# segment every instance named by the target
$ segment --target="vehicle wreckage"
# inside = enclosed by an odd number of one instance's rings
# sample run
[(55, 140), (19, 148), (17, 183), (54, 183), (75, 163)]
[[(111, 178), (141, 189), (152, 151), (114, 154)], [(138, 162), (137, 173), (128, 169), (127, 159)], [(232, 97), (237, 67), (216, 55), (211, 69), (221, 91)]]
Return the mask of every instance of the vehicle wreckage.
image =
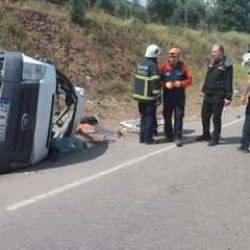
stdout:
[(85, 98), (84, 88), (74, 87), (70, 80), (51, 63), (47, 60), (38, 60), (17, 52), (2, 51), (0, 54), (0, 173), (7, 172), (20, 168), (33, 165), (45, 159), (48, 155), (51, 149), (52, 142), (60, 138), (69, 137), (76, 131), (82, 115)]

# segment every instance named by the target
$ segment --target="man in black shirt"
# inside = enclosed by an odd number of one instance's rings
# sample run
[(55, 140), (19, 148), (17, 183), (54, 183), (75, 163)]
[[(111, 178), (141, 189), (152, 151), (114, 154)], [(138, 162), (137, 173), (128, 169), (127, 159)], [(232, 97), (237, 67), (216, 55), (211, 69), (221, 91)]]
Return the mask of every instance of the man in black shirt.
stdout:
[[(211, 51), (211, 60), (208, 66), (207, 72), (203, 86), (202, 85), (201, 95), (203, 98), (203, 103), (201, 113), (202, 118), (203, 134), (195, 139), (198, 141), (210, 141), (208, 146), (216, 146), (219, 142), (221, 131), (221, 119), (222, 115), (223, 107), (231, 104), (232, 98), (233, 89), (232, 85), (233, 75), (233, 67), (231, 63), (224, 54), (224, 50), (223, 46), (217, 44), (213, 44)], [(213, 119), (214, 130), (211, 136), (210, 131), (210, 121), (212, 115)]]

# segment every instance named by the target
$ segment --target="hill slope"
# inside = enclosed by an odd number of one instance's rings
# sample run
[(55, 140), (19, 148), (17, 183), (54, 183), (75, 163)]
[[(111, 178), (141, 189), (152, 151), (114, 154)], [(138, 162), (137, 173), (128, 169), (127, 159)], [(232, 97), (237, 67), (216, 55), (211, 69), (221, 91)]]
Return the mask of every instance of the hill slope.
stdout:
[(104, 122), (116, 127), (120, 120), (130, 117), (135, 117), (137, 112), (135, 104), (131, 97), (131, 85), (135, 64), (142, 56), (147, 45), (151, 43), (158, 43), (163, 49), (161, 61), (165, 60), (164, 54), (171, 46), (179, 46), (182, 50), (184, 59), (190, 66), (194, 74), (194, 86), (188, 90), (188, 101), (187, 112), (189, 116), (199, 113), (200, 101), (198, 94), (201, 82), (204, 76), (210, 45), (215, 42), (219, 42), (225, 45), (226, 52), (235, 64), (235, 82), (239, 85), (245, 74), (244, 70), (240, 65), (241, 56), (249, 41), (250, 36), (246, 34), (241, 34), (233, 31), (225, 33), (197, 31), (180, 27), (162, 26), (151, 24), (146, 25), (133, 20), (125, 21), (111, 16), (102, 12), (89, 12), (84, 28), (70, 22), (69, 12), (66, 8), (46, 3), (30, 2), (21, 4), (17, 3), (10, 5), (0, 3), (0, 45), (3, 49), (24, 51), (27, 55), (51, 58), (57, 65), (73, 82), (86, 88), (88, 97), (87, 113), (97, 113)]

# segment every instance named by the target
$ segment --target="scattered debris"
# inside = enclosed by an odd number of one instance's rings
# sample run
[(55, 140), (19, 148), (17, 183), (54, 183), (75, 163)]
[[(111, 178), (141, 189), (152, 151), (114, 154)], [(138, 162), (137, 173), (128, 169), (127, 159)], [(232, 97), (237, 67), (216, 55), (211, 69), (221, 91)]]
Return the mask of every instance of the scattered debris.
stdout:
[(78, 131), (84, 134), (86, 134), (95, 133), (96, 131), (95, 127), (87, 123), (81, 123), (78, 128)]
[[(137, 119), (129, 120), (121, 122), (120, 121), (120, 125), (122, 128), (126, 128), (126, 132), (139, 133), (140, 129), (140, 120), (139, 118)], [(157, 123), (158, 127), (162, 127), (164, 125), (164, 121), (163, 117), (159, 116), (158, 118), (157, 116)], [(121, 129), (118, 131), (122, 131), (123, 130)], [(120, 133), (123, 134), (122, 132)]]
[(78, 152), (82, 150), (87, 149), (87, 147), (86, 143), (78, 138), (74, 137), (65, 137), (63, 138), (62, 138), (55, 140), (52, 146), (57, 153), (71, 153)]
[(78, 128), (78, 134), (86, 138), (88, 142), (96, 144), (96, 143), (113, 142), (117, 139), (116, 138), (115, 133), (109, 130), (102, 127), (98, 124), (98, 119), (94, 117), (86, 117), (82, 119), (80, 124)]
[(117, 132), (118, 139), (119, 138), (121, 138), (126, 136), (128, 131), (127, 130), (125, 127), (121, 127)]
[(89, 116), (91, 117), (86, 117), (82, 118), (81, 123), (82, 124), (86, 124), (86, 123), (91, 125), (95, 125), (99, 123), (99, 122), (98, 118), (94, 116)]

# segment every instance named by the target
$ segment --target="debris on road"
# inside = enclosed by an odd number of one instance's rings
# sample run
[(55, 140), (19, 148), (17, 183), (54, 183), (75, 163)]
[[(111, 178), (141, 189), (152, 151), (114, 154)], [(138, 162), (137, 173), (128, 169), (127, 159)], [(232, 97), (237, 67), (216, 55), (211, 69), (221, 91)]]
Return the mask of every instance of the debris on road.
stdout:
[[(123, 128), (125, 128), (127, 132), (135, 133), (139, 133), (140, 131), (140, 120), (138, 117), (137, 119), (133, 119), (121, 122), (120, 121), (120, 126)], [(158, 127), (162, 127), (164, 125), (164, 121), (163, 117), (159, 116), (158, 118), (157, 116), (157, 123)], [(122, 129), (119, 130), (122, 131)]]
[(80, 138), (73, 137), (69, 137), (67, 138), (61, 138), (55, 141), (53, 145), (53, 146), (58, 153), (72, 153), (81, 151), (85, 149), (87, 149), (87, 145), (85, 141), (78, 139)]
[(98, 120), (96, 118), (92, 117), (87, 117), (82, 119), (80, 124), (78, 128), (78, 134), (84, 137), (88, 142), (96, 144), (97, 143), (113, 142), (116, 141), (116, 137), (115, 133), (109, 130), (104, 128), (98, 124)]

